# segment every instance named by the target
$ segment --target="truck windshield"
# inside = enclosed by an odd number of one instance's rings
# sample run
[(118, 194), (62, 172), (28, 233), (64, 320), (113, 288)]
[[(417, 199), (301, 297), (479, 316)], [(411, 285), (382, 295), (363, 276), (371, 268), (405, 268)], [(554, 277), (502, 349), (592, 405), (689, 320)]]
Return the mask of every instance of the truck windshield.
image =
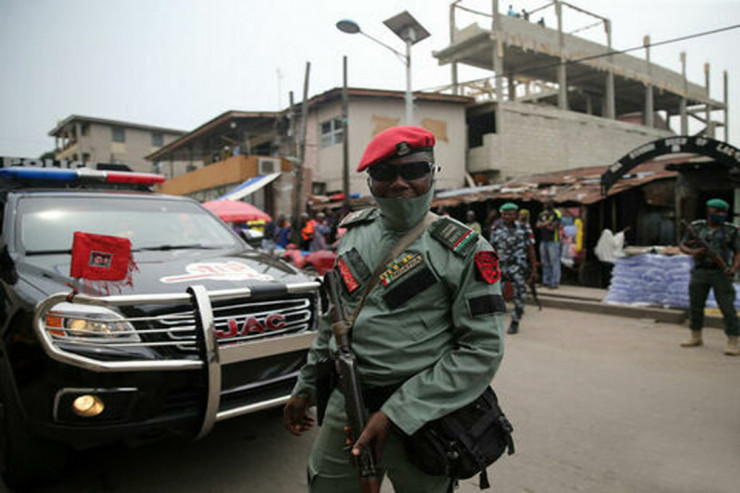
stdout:
[(152, 198), (100, 197), (39, 197), (23, 197), (19, 202), (18, 226), (20, 248), (28, 254), (61, 253), (70, 251), (74, 232), (81, 232), (124, 237), (131, 240), (133, 250), (164, 250), (202, 248), (227, 248), (239, 246), (239, 242), (229, 231), (228, 227), (195, 203)]

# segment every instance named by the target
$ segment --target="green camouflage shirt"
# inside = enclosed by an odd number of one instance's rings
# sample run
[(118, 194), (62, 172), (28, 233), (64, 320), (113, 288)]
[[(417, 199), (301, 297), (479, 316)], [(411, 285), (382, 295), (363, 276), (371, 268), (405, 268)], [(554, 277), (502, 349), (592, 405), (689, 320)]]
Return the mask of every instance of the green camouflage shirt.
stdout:
[[(719, 227), (711, 229), (706, 220), (697, 220), (692, 222), (691, 226), (695, 233), (703, 240), (723, 259), (728, 266), (732, 265), (734, 253), (740, 251), (740, 238), (737, 227), (730, 223), (725, 223)], [(720, 267), (707, 255), (703, 255), (695, 258), (695, 268), (710, 269), (719, 269)], [(687, 231), (681, 242), (690, 244), (695, 238)]]

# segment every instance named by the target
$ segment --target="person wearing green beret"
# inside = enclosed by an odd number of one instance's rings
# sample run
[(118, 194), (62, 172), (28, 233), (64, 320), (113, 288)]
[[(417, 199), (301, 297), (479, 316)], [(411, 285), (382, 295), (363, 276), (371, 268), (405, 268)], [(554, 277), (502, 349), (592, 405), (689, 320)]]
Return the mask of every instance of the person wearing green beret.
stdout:
[[(735, 274), (740, 268), (740, 234), (737, 227), (727, 222), (729, 204), (721, 199), (715, 198), (706, 202), (707, 219), (694, 221), (679, 245), (680, 250), (684, 253), (692, 256), (694, 260), (689, 287), (690, 308), (689, 317), (691, 337), (680, 346), (688, 348), (703, 346), (702, 333), (705, 304), (710, 288), (714, 291), (715, 298), (722, 313), (728, 342), (724, 354), (731, 356), (740, 356), (738, 341), (740, 330), (738, 318), (734, 305), (736, 294), (732, 281)], [(703, 244), (709, 245), (711, 253)]]
[(512, 285), (514, 308), (511, 317), (511, 323), (506, 333), (515, 334), (519, 331), (519, 324), (524, 313), (524, 303), (527, 285), (534, 282), (536, 257), (530, 231), (517, 221), (519, 207), (515, 204), (510, 202), (502, 205), (499, 209), (502, 220), (502, 225), (492, 231), (490, 241), (498, 255), (502, 278)]

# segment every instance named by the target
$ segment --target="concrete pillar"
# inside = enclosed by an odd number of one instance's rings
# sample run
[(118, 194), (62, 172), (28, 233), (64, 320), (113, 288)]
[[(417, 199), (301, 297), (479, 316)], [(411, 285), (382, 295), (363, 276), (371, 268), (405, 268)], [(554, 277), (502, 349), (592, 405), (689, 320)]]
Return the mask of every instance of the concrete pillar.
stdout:
[(616, 119), (615, 93), (615, 89), (614, 76), (612, 72), (608, 72), (606, 76), (605, 91), (605, 117), (609, 119)]
[(75, 123), (75, 128), (77, 144), (77, 150), (78, 156), (80, 161), (84, 161), (82, 149), (82, 139), (81, 124), (78, 122)]
[[(706, 116), (706, 135), (711, 138), (715, 137), (714, 125), (711, 118), (711, 106), (708, 102), (705, 106)], [(708, 62), (704, 64), (706, 96), (709, 100), (710, 94), (710, 65)]]
[[(450, 44), (453, 44), (454, 40), (455, 20), (455, 6), (457, 2), (452, 2), (449, 7), (449, 26)], [(453, 61), (451, 65), (452, 91), (454, 95), (459, 95), (458, 76), (458, 71), (457, 62)]]
[(460, 95), (460, 89), (458, 83), (458, 77), (457, 62), (453, 62), (451, 65), (452, 90), (453, 95)]
[(562, 16), (562, 4), (560, 0), (555, 0), (556, 13), (557, 17), (558, 33), (560, 57), (560, 65), (558, 66), (557, 73), (559, 87), (558, 98), (558, 107), (563, 110), (568, 110), (567, 91), (567, 77), (564, 53), (564, 40)]
[(585, 95), (586, 103), (586, 113), (589, 115), (593, 115), (593, 104), (592, 97), (589, 93)]
[(683, 89), (683, 97), (681, 98), (679, 111), (680, 117), (680, 121), (681, 135), (688, 135), (688, 124), (687, 101), (688, 92), (687, 83), (688, 85), (686, 74), (686, 52), (680, 52), (680, 60), (682, 65)]
[[(729, 114), (728, 101), (729, 103), (728, 94), (728, 74), (726, 70), (723, 73), (723, 89), (724, 111), (724, 133), (725, 141), (729, 143)], [(736, 202), (734, 203), (739, 205), (740, 207), (740, 203)]]
[[(603, 116), (609, 119), (616, 119), (615, 94), (614, 75), (610, 68), (607, 74), (605, 84), (605, 99), (604, 106), (602, 109)], [(604, 21), (604, 25), (607, 37), (607, 43), (608, 51), (612, 52), (611, 24), (611, 20), (605, 19)], [(611, 56), (609, 58), (610, 62), (614, 62)]]
[(646, 52), (646, 58), (648, 81), (645, 88), (645, 103), (643, 123), (650, 128), (654, 127), (654, 99), (653, 88), (651, 78), (650, 44), (650, 36), (645, 36), (643, 42)]
[(516, 101), (516, 82), (513, 76), (514, 75), (510, 73), (507, 78), (508, 84), (508, 100), (511, 101)]

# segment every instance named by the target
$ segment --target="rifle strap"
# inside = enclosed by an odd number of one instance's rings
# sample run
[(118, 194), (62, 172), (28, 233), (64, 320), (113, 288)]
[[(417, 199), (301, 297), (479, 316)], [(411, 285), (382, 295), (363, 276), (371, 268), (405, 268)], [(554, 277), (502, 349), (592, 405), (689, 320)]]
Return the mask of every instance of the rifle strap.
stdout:
[(349, 333), (351, 333), (354, 323), (365, 304), (367, 297), (372, 290), (378, 283), (380, 274), (385, 270), (387, 264), (395, 258), (417, 239), (421, 236), (428, 226), (432, 224), (439, 217), (431, 212), (427, 212), (427, 214), (410, 230), (403, 236), (398, 241), (389, 251), (383, 259), (379, 263), (371, 275), (359, 301), (358, 304), (349, 320), (350, 324)]

